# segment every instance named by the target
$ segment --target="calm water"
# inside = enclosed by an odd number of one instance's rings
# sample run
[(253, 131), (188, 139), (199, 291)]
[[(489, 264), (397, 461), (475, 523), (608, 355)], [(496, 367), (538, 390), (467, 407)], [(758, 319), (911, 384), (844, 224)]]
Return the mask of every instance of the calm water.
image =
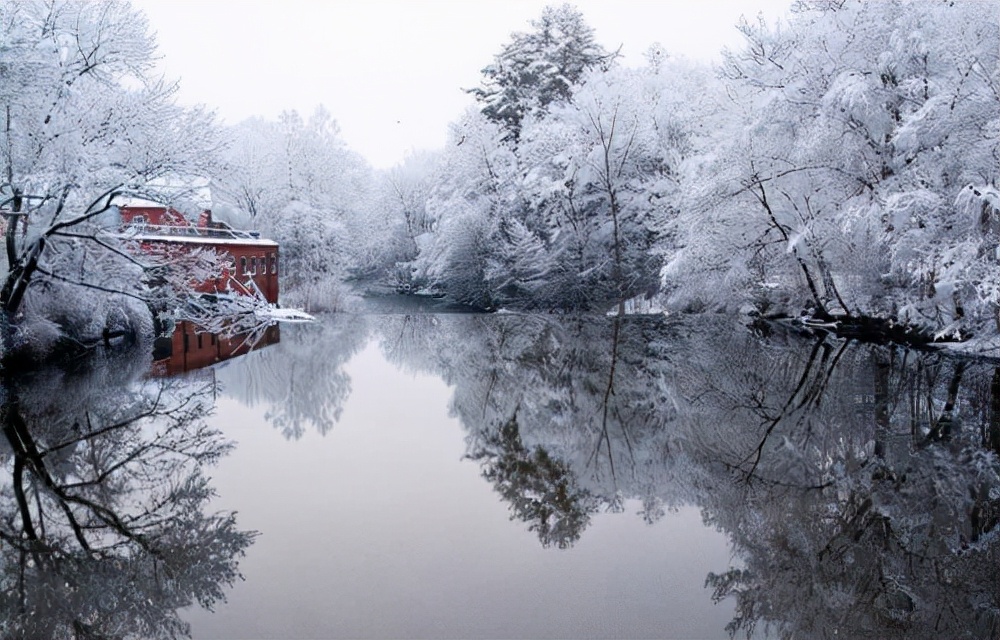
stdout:
[(1000, 590), (995, 577), (1000, 490), (1000, 373), (994, 366), (893, 349), (750, 330), (731, 320), (380, 313), (330, 318), (316, 325), (284, 327), (278, 344), (177, 378), (147, 378), (145, 352), (94, 361), (71, 373), (48, 372), (8, 382), (4, 396), (3, 483), (0, 498), (0, 628), (5, 636), (51, 637), (88, 633), (146, 637), (189, 631), (195, 638), (470, 637), (621, 637), (726, 638), (731, 630), (760, 637), (995, 637)]

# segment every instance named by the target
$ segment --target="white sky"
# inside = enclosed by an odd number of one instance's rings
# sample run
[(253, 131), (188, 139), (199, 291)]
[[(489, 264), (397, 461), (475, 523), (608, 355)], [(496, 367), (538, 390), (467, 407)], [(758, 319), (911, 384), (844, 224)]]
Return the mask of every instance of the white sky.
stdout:
[[(514, 31), (527, 31), (547, 4), (559, 4), (558, 0), (372, 0), (133, 0), (133, 5), (145, 12), (157, 37), (165, 75), (181, 81), (180, 101), (188, 104), (201, 103), (213, 108), (227, 124), (257, 115), (272, 119), (285, 109), (296, 109), (305, 117), (322, 103), (338, 122), (345, 142), (377, 168), (390, 167), (414, 149), (437, 148), (445, 143), (448, 123), (454, 121), (473, 100), (461, 90), (478, 85), (481, 72)], [(608, 49), (622, 48), (626, 64), (640, 65), (644, 51), (657, 41), (670, 53), (706, 61), (714, 60), (723, 46), (739, 47), (740, 37), (733, 26), (741, 14), (752, 18), (761, 10), (769, 20), (784, 14), (791, 0), (578, 0), (574, 3), (595, 30), (598, 41)]]

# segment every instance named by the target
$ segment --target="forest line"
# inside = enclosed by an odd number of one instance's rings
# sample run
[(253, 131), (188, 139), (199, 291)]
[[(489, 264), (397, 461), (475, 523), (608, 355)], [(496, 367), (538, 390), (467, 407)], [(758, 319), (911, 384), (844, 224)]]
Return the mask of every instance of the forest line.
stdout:
[[(320, 108), (307, 118), (291, 110), (276, 121), (257, 119), (222, 127), (207, 110), (182, 107), (173, 100), (177, 86), (154, 75), (155, 46), (144, 17), (125, 2), (39, 3), (23, 0), (0, 7), (5, 47), (0, 51), (3, 207), (27, 219), (25, 238), (39, 237), (61, 219), (82, 215), (102, 195), (116, 190), (161, 199), (184, 211), (198, 204), (162, 185), (180, 179), (211, 179), (213, 200), (232, 211), (231, 217), (282, 244), (284, 303), (316, 311), (346, 309), (357, 286), (380, 286), (444, 296), (478, 308), (580, 312), (723, 311), (817, 318), (877, 318), (948, 338), (1000, 334), (1000, 189), (1000, 27), (985, 2), (797, 1), (787, 23), (740, 22), (745, 44), (713, 68), (669, 55), (669, 43), (650, 47), (643, 67), (630, 68), (597, 42), (595, 31), (571, 5), (549, 7), (523, 32), (515, 33), (482, 71), (482, 83), (469, 91), (477, 103), (453, 124), (444, 150), (414, 153), (393, 170), (376, 171), (342, 142), (334, 115)], [(14, 309), (5, 303), (9, 323), (34, 319), (34, 336), (144, 315), (127, 296), (97, 292), (92, 285), (149, 297), (151, 278), (119, 261), (105, 243), (63, 237), (36, 256), (43, 268)], [(29, 256), (7, 246), (10, 272)]]

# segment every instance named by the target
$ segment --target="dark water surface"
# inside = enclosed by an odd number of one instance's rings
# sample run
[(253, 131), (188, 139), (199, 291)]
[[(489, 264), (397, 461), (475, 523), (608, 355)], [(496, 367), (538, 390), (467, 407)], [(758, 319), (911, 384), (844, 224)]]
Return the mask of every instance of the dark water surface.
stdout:
[(891, 348), (755, 331), (723, 318), (626, 318), (406, 313), (385, 305), (378, 314), (329, 317), (316, 325), (283, 327), (280, 342), (215, 366), (168, 379), (145, 378), (142, 356), (97, 360), (81, 370), (7, 381), (2, 456), (6, 474), (0, 495), (0, 628), (6, 636), (48, 637), (93, 634), (151, 637), (189, 630), (195, 638), (460, 637), (622, 637), (723, 638), (731, 631), (763, 637), (996, 637), (998, 629), (997, 528), (1000, 506), (1000, 372), (994, 366)]

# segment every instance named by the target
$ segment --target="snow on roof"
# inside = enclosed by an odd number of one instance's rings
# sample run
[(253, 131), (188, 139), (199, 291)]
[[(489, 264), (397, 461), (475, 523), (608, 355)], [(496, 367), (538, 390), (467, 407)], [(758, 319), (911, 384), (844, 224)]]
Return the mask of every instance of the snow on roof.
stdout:
[(269, 239), (246, 237), (241, 238), (201, 236), (166, 235), (135, 233), (120, 234), (116, 237), (128, 240), (135, 240), (141, 242), (171, 242), (175, 243), (222, 246), (236, 246), (240, 245), (247, 246), (278, 247), (278, 243)]
[(148, 191), (145, 198), (139, 195), (117, 195), (111, 203), (121, 207), (169, 208), (177, 211), (192, 223), (197, 221), (202, 212), (210, 209), (214, 221), (227, 223), (232, 229), (248, 229), (252, 224), (251, 215), (242, 208), (227, 201), (225, 197), (217, 198), (211, 181), (203, 178), (180, 180), (169, 180), (161, 179), (152, 181), (147, 185)]
[(150, 208), (166, 208), (164, 204), (155, 201), (132, 196), (116, 196), (113, 200), (113, 205), (121, 207)]

